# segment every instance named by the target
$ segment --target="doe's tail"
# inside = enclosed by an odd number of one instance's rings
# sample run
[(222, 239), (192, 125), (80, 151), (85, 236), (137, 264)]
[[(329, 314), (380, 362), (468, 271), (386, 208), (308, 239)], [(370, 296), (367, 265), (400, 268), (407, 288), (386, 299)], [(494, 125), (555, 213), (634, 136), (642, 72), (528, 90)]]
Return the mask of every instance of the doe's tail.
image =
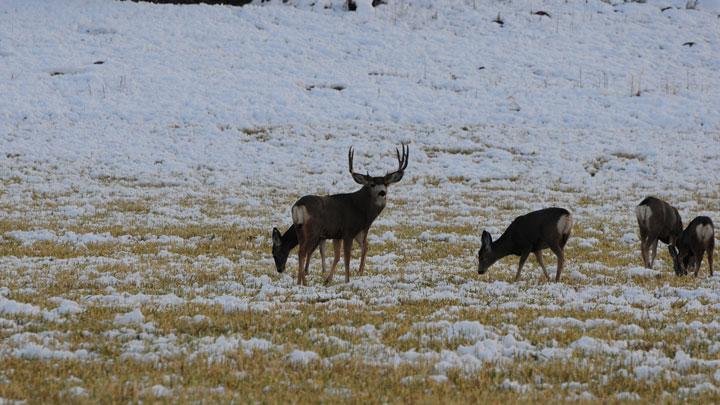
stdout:
[(292, 220), (298, 231), (302, 229), (302, 227), (306, 222), (309, 218), (308, 214), (307, 209), (304, 205), (294, 205), (292, 208)]
[(650, 217), (652, 216), (652, 212), (651, 208), (647, 205), (638, 205), (635, 210), (636, 216), (638, 220), (638, 223), (647, 228), (649, 224)]

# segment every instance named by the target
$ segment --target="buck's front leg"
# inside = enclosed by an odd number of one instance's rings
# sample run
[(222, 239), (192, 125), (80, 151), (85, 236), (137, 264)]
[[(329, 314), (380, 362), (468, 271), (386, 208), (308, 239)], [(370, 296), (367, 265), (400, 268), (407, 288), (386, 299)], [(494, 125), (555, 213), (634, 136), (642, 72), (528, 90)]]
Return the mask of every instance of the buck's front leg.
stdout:
[(344, 253), (345, 275), (345, 282), (349, 284), (350, 278), (350, 263), (353, 239), (351, 238), (343, 241), (344, 247)]
[(361, 256), (361, 260), (359, 270), (359, 275), (362, 275), (364, 270), (366, 257), (368, 248), (367, 237), (367, 231), (363, 231), (357, 234), (355, 238), (357, 243), (361, 246), (362, 251)]

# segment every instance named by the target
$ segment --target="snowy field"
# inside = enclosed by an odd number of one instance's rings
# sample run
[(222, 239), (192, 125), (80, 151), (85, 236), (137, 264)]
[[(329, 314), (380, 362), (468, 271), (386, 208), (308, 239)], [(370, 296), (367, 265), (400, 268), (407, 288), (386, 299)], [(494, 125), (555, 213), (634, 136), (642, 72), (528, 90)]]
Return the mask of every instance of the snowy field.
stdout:
[[(710, 277), (705, 260), (699, 277), (676, 277), (664, 244), (653, 271), (642, 267), (634, 208), (648, 194), (677, 205), (685, 224), (699, 214), (720, 220), (720, 1), (667, 0), (612, 4), (602, 1), (393, 0), (374, 9), (360, 0), (356, 12), (346, 12), (338, 0), (271, 2), (243, 7), (158, 5), (96, 0), (0, 1), (0, 403), (175, 402), (511, 403), (516, 402), (720, 402), (720, 275)], [(302, 195), (356, 191), (347, 169), (347, 149), (355, 146), (355, 171), (379, 175), (396, 169), (394, 147), (409, 142), (411, 158), (403, 180), (389, 188), (388, 205), (371, 228), (367, 269), (358, 277), (359, 249), (355, 247), (351, 282), (324, 286), (318, 253), (313, 258), (307, 287), (296, 286), (297, 258), (293, 251), (285, 274), (276, 273), (271, 254), (271, 229), (290, 226), (290, 205)], [(515, 216), (547, 206), (565, 206), (576, 218), (561, 283), (548, 283), (532, 257), (518, 282), (513, 282), (518, 257), (503, 258), (482, 276), (477, 273), (477, 253), (483, 228), (498, 237)], [(544, 262), (554, 274), (555, 257), (547, 251)]]

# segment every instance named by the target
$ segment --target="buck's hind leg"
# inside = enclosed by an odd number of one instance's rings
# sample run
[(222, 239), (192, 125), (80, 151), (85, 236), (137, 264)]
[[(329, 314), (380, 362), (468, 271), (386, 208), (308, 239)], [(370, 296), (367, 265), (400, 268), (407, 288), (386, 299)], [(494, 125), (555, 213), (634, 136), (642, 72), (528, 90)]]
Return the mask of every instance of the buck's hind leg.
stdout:
[(334, 260), (329, 273), (324, 284), (328, 285), (331, 283), (335, 270), (340, 258), (340, 249), (342, 244), (342, 240), (338, 239), (334, 240), (333, 239), (334, 256)]
[(353, 238), (343, 240), (344, 248), (344, 253), (345, 275), (345, 282), (348, 283), (350, 279), (350, 263), (352, 247)]

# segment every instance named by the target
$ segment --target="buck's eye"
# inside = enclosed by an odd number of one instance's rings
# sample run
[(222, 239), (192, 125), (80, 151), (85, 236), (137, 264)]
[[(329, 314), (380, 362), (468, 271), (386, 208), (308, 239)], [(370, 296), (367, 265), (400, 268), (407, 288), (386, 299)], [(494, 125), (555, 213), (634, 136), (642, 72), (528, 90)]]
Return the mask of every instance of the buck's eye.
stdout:
[(381, 191), (377, 194), (381, 197), (385, 197), (386, 193), (385, 191)]

